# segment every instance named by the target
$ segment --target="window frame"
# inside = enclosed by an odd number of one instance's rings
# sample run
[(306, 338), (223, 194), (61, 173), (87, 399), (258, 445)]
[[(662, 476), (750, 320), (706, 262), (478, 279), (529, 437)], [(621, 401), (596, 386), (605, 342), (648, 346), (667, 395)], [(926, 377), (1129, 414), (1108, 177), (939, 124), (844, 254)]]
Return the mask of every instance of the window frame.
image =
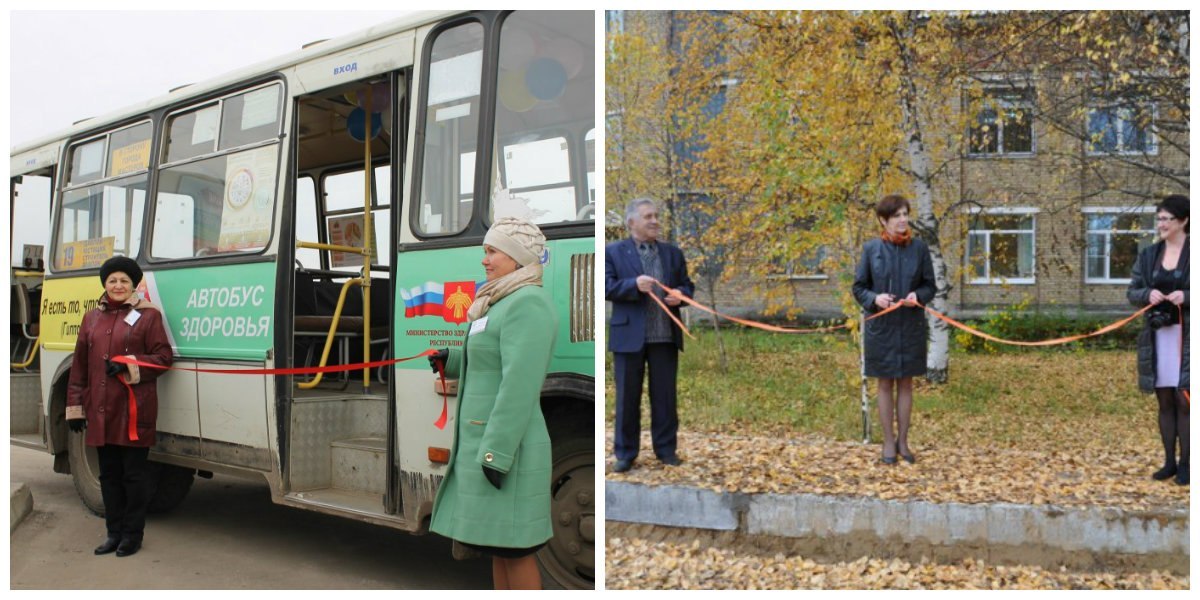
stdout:
[[(55, 273), (77, 273), (96, 269), (100, 265), (70, 269), (59, 267), (59, 251), (62, 245), (61, 234), (63, 215), (65, 208), (64, 198), (70, 192), (95, 186), (101, 186), (118, 181), (140, 177), (145, 179), (146, 200), (142, 210), (137, 252), (129, 257), (135, 260), (143, 259), (147, 242), (147, 221), (153, 218), (151, 205), (152, 177), (156, 136), (156, 120), (150, 115), (142, 115), (133, 119), (68, 142), (63, 147), (63, 168), (59, 176), (62, 184), (52, 191), (51, 224), (49, 247), (46, 252), (46, 268)], [(112, 134), (150, 124), (150, 154), (145, 168), (112, 176), (108, 175)], [(103, 140), (101, 156), (100, 177), (73, 184), (71, 178), (71, 173), (74, 167), (73, 149), (99, 140)]]
[[(987, 208), (971, 207), (968, 212), (968, 221), (966, 227), (966, 241), (963, 254), (963, 265), (966, 283), (972, 285), (1035, 285), (1037, 277), (1037, 216), (1041, 209), (1034, 207), (993, 207)], [(993, 277), (991, 273), (991, 238), (993, 234), (1010, 234), (1022, 235), (1027, 234), (1031, 236), (1031, 247), (1032, 277)], [(1030, 229), (1026, 230), (1008, 229), (974, 229), (972, 221), (977, 217), (989, 215), (1016, 215), (1029, 216), (1031, 220)], [(981, 278), (972, 276), (972, 257), (970, 253), (970, 236), (985, 233), (985, 275)]]
[[(1111, 273), (1111, 247), (1113, 234), (1141, 234), (1148, 233), (1156, 236), (1156, 231), (1153, 227), (1148, 230), (1092, 230), (1087, 222), (1090, 215), (1156, 214), (1154, 206), (1091, 206), (1081, 208), (1081, 213), (1084, 217), (1083, 271), (1085, 284), (1112, 285), (1129, 285), (1130, 277), (1120, 278), (1112, 278)], [(1088, 240), (1090, 236), (1095, 234), (1104, 234), (1106, 239), (1105, 270), (1108, 276), (1104, 278), (1089, 277), (1088, 272)]]
[[(284, 177), (291, 176), (282, 168), (287, 149), (283, 144), (289, 98), (287, 83), (283, 77), (275, 74), (267, 78), (242, 83), (213, 95), (189, 99), (187, 103), (167, 111), (162, 115), (161, 126), (156, 139), (158, 146), (154, 158), (164, 161), (153, 165), (153, 181), (150, 190), (147, 232), (142, 238), (147, 250), (145, 256), (148, 263), (158, 265), (203, 262), (227, 262), (247, 258), (252, 259), (266, 255), (275, 243), (278, 233), (276, 225), (283, 195), (279, 193), (279, 187)], [(236, 251), (188, 257), (155, 257), (149, 249), (153, 247), (155, 231), (154, 221), (162, 174), (167, 170), (224, 156), (232, 156), (272, 145), (277, 145), (272, 208), (270, 232), (262, 248), (254, 251)], [(262, 140), (220, 150), (221, 128), (225, 99), (254, 92), (272, 86), (279, 86), (277, 127), (273, 136)], [(213, 151), (170, 162), (165, 162), (171, 125), (174, 118), (182, 114), (198, 110), (215, 103), (218, 108), (217, 119), (218, 127), (213, 142)]]
[[(968, 125), (966, 144), (966, 156), (970, 158), (1030, 158), (1036, 156), (1038, 151), (1037, 137), (1034, 125), (1034, 111), (1036, 107), (1034, 84), (1030, 83), (1017, 86), (997, 87), (999, 86), (984, 86), (984, 102), (974, 114), (973, 124)], [(1008, 151), (1004, 149), (1005, 129), (1005, 111), (1012, 108), (1028, 110), (1030, 146), (1029, 151)], [(973, 149), (973, 133), (980, 125), (978, 118), (979, 113), (989, 108), (996, 111), (997, 115), (994, 125), (997, 130), (997, 152), (978, 152)], [(1017, 93), (1023, 95), (1019, 100), (1013, 100)], [(986, 104), (990, 101), (991, 105)]]
[[(1084, 118), (1085, 140), (1085, 154), (1090, 157), (1113, 156), (1157, 156), (1159, 152), (1157, 125), (1159, 118), (1158, 102), (1148, 99), (1134, 99), (1129, 102), (1094, 102), (1089, 105)], [(1110, 123), (1134, 123), (1129, 114), (1135, 107), (1145, 107), (1150, 111), (1151, 121), (1144, 130), (1146, 145), (1145, 149), (1125, 149), (1124, 128), (1119, 126), (1114, 128), (1117, 139), (1117, 147), (1111, 150), (1102, 148), (1097, 149), (1098, 143), (1093, 136), (1104, 132), (1093, 132), (1091, 128), (1092, 118), (1095, 113), (1102, 110), (1113, 110), (1116, 114), (1116, 120), (1110, 120)]]

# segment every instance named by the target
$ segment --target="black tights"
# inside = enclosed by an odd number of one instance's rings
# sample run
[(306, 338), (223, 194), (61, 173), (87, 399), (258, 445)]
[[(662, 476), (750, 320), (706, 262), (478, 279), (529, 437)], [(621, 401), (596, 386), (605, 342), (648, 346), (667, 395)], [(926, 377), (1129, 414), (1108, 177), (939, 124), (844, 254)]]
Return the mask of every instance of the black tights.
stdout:
[(1179, 439), (1179, 453), (1178, 465), (1189, 465), (1190, 447), (1190, 407), (1188, 402), (1176, 388), (1155, 388), (1159, 406), (1158, 418), (1160, 432), (1164, 449), (1166, 467), (1171, 467), (1177, 465), (1176, 452), (1176, 439)]

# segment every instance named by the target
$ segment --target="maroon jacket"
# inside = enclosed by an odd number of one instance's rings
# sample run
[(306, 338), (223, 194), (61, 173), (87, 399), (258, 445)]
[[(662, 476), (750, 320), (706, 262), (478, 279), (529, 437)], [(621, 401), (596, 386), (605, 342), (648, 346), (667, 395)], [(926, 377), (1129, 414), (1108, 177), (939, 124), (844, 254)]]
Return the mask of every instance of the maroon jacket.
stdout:
[[(105, 374), (107, 359), (119, 355), (131, 356), (140, 361), (169, 366), (173, 361), (173, 353), (167, 337), (161, 312), (157, 307), (135, 297), (117, 309), (110, 309), (102, 296), (99, 307), (84, 314), (79, 332), (68, 384), (66, 419), (87, 417), (86, 440), (88, 446), (116, 445), (142, 447), (154, 446), (156, 437), (157, 399), (156, 379), (164, 370), (128, 365), (129, 372), (117, 375), (130, 382), (136, 399), (138, 441), (131, 440), (128, 432), (129, 418), (129, 390), (118, 380)], [(126, 320), (134, 309), (140, 315), (132, 326)]]

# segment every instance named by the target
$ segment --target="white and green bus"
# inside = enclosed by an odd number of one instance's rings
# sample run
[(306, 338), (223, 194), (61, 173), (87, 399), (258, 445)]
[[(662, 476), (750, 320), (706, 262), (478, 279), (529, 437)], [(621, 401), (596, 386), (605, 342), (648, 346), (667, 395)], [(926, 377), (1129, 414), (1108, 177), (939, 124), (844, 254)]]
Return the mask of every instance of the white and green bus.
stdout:
[[(594, 13), (590, 11), (483, 11), (420, 13), (352, 35), (309, 45), (293, 54), (174, 91), (118, 113), (82, 121), (62, 133), (16, 147), (10, 155), (10, 227), (13, 232), (10, 403), (12, 444), (49, 451), (57, 472), (70, 473), (86, 506), (102, 512), (95, 453), (64, 424), (66, 385), (80, 319), (99, 297), (98, 266), (111, 254), (134, 257), (146, 273), (139, 292), (163, 309), (177, 367), (247, 371), (364, 363), (463, 343), (463, 303), (483, 281), (481, 240), (494, 217), (526, 215), (546, 233), (545, 284), (557, 304), (559, 327), (555, 355), (540, 399), (554, 445), (552, 506), (555, 537), (537, 556), (550, 580), (568, 588), (594, 587), (595, 291), (595, 106)], [(454, 428), (454, 382), (441, 383), (423, 358), (378, 369), (292, 375), (171, 370), (160, 378), (154, 509), (165, 510), (182, 501), (195, 477), (221, 473), (265, 478), (275, 502), (418, 533), (427, 531), (435, 492), (445, 472)], [(50, 233), (43, 243), (20, 234), (36, 225)], [(435, 427), (447, 401), (450, 423)]]

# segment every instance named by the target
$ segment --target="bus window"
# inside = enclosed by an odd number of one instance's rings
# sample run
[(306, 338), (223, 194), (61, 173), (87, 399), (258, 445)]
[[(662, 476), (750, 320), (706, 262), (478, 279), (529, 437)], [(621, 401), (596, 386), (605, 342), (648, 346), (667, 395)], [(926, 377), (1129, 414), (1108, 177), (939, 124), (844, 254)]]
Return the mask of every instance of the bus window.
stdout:
[(420, 201), (416, 223), (417, 232), (423, 234), (444, 234), (461, 232), (466, 228), (472, 214), (475, 161), (480, 106), (479, 99), (482, 71), (483, 26), (472, 21), (438, 33), (432, 47), (428, 75), (428, 92), (422, 164)]
[[(11, 227), (11, 266), (22, 269), (44, 270), (45, 251), (49, 240), (49, 219), (51, 200), (51, 177), (27, 174), (17, 178), (12, 203), (12, 223), (21, 225)], [(26, 248), (33, 254), (26, 257)]]
[[(303, 176), (297, 179), (296, 190), (296, 240), (318, 242), (318, 224), (316, 206), (315, 180), (309, 176)], [(312, 248), (296, 248), (296, 258), (302, 267), (309, 269), (321, 269), (320, 251)]]
[(219, 150), (227, 150), (279, 136), (279, 125), (281, 102), (281, 87), (277, 84), (228, 97), (222, 102)]
[(594, 208), (596, 200), (595, 195), (595, 128), (590, 128), (585, 136), (586, 165), (587, 179), (588, 199), (593, 208), (593, 214), (592, 218), (594, 219)]
[(158, 259), (178, 259), (236, 252), (250, 252), (262, 250), (270, 239), (278, 146), (272, 145), (241, 152), (178, 165), (163, 170), (159, 179), (157, 205), (161, 211), (179, 202), (179, 196), (188, 197), (191, 214), (172, 220), (156, 220), (152, 235), (151, 257)]
[(156, 220), (152, 231), (151, 256), (158, 259), (176, 259), (245, 252), (258, 252), (265, 248), (271, 236), (278, 163), (278, 144), (262, 145), (235, 152), (229, 149), (277, 139), (280, 125), (279, 113), (281, 88), (280, 84), (270, 84), (256, 89), (231, 95), (197, 108), (190, 108), (169, 117), (163, 158), (167, 164), (160, 172), (156, 208), (172, 217)]
[(56, 268), (62, 270), (94, 268), (113, 255), (136, 257), (140, 252), (142, 225), (146, 206), (147, 174), (152, 126), (147, 122), (115, 130), (101, 136), (72, 146), (68, 152), (70, 163), (58, 218), (58, 233), (53, 254)]
[[(331, 244), (362, 247), (363, 239), (361, 234), (363, 197), (363, 176), (360, 170), (324, 177), (324, 192), (326, 221), (328, 237)], [(390, 196), (390, 166), (384, 165), (374, 168), (374, 191), (372, 197), (372, 222), (374, 234), (371, 243), (373, 250), (373, 264), (390, 265), (388, 246), (390, 239), (390, 206), (386, 203)], [(361, 255), (338, 252), (332, 252), (330, 256), (331, 269), (339, 269), (347, 267), (359, 267), (363, 264)]]
[(510, 15), (503, 23), (501, 31), (494, 145), (497, 149), (492, 162), (492, 217), (521, 216), (540, 224), (549, 224), (593, 220), (595, 214), (592, 188), (587, 166), (595, 161), (586, 159), (588, 144), (584, 134), (594, 128), (594, 106), (590, 103), (595, 94), (593, 27), (586, 26), (592, 15), (573, 11), (519, 11)]

